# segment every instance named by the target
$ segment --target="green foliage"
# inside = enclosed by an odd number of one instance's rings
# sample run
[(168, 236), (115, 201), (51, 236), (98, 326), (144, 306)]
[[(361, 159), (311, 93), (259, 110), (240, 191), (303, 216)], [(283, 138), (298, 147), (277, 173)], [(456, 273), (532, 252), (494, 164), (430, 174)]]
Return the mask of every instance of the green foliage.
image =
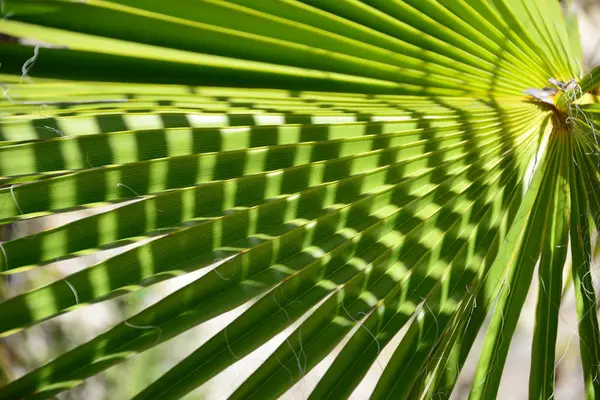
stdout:
[[(571, 261), (587, 398), (599, 398), (600, 337), (591, 274), (592, 229), (600, 227), (597, 132), (600, 110), (591, 92), (597, 86), (598, 68), (582, 79), (579, 44), (556, 0), (363, 0), (180, 0), (173, 2), (154, 0), (8, 0), (0, 27), (1, 90), (0, 109), (0, 227), (8, 232), (1, 245), (0, 272), (7, 276), (108, 249), (122, 250), (104, 261), (0, 302), (0, 335), (7, 336), (53, 317), (200, 269), (208, 273), (94, 338), (0, 388), (0, 399), (47, 398), (72, 387), (116, 364), (240, 306), (249, 305), (242, 314), (137, 395), (139, 399), (181, 398), (292, 326), (285, 340), (234, 392), (231, 398), (276, 398), (287, 391), (337, 348), (333, 361), (311, 392), (310, 398), (347, 398), (359, 384), (386, 346), (403, 331), (372, 392), (372, 398), (448, 398), (479, 330), (490, 312), (491, 320), (471, 390), (471, 398), (495, 399), (512, 336), (537, 266), (538, 291), (530, 382), (530, 398), (548, 399), (553, 396), (558, 310), (563, 290), (562, 270)], [(549, 78), (581, 83), (556, 95), (554, 107), (522, 93), (547, 87)], [(13, 235), (11, 227), (53, 219), (58, 223), (23, 236)]]

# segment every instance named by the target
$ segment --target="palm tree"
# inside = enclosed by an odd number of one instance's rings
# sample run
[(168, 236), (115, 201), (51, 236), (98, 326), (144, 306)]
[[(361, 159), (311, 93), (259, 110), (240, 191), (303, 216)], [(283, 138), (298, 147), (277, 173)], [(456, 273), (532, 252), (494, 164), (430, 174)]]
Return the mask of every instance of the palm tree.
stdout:
[[(231, 398), (277, 398), (306, 376), (330, 354), (336, 355), (310, 392), (311, 399), (349, 397), (372, 367), (380, 368), (372, 398), (449, 398), (479, 330), (491, 314), (469, 397), (495, 399), (513, 333), (537, 266), (538, 289), (529, 388), (530, 398), (551, 399), (554, 391), (556, 338), (562, 292), (572, 278), (576, 296), (585, 391), (589, 399), (600, 398), (600, 339), (591, 269), (593, 230), (600, 225), (597, 127), (600, 111), (594, 91), (600, 78), (598, 68), (583, 77), (576, 21), (553, 0), (299, 0), (119, 0), (25, 0), (3, 2), (0, 43), (3, 100), (0, 104), (0, 222), (5, 231), (0, 268), (6, 277), (58, 261), (113, 249), (105, 260), (0, 302), (0, 332), (4, 337), (64, 313), (191, 272), (206, 272), (176, 292), (1, 388), (0, 399), (49, 398), (112, 366), (234, 309), (243, 313), (138, 394), (135, 399), (181, 398), (284, 332), (279, 346), (235, 390)], [(382, 361), (384, 347), (392, 354)]]

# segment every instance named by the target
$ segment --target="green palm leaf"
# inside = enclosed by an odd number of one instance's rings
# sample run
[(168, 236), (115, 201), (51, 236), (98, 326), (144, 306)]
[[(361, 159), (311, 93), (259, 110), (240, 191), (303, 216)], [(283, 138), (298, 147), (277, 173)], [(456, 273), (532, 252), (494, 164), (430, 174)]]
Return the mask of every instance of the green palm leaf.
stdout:
[[(310, 398), (346, 398), (354, 392), (374, 364), (382, 367), (370, 396), (377, 398), (449, 397), (486, 315), (493, 314), (470, 393), (472, 398), (495, 398), (512, 336), (537, 266), (539, 283), (529, 393), (532, 398), (548, 399), (554, 392), (555, 348), (565, 265), (570, 259), (577, 301), (585, 386), (588, 399), (598, 398), (599, 333), (591, 271), (592, 229), (600, 227), (597, 132), (600, 128), (600, 108), (594, 103), (598, 69), (583, 77), (574, 16), (563, 17), (558, 2), (547, 0), (439, 1), (319, 0), (179, 0), (176, 5), (154, 0), (26, 0), (8, 3), (0, 27), (2, 99), (0, 103), (0, 224), (4, 232), (0, 271), (7, 276), (35, 271), (57, 261), (113, 251), (100, 262), (0, 301), (0, 336), (8, 336), (59, 315), (195, 271), (206, 271), (201, 277), (94, 338), (0, 388), (0, 399), (46, 398), (73, 387), (116, 364), (239, 307), (245, 310), (195, 351), (138, 393), (136, 398), (182, 398), (276, 337), (284, 337), (261, 365), (233, 390), (232, 398), (275, 398), (287, 392), (331, 354), (334, 360), (310, 389)], [(564, 83), (554, 98), (546, 98), (549, 77)], [(384, 347), (390, 356), (382, 365)], [(17, 226), (31, 230), (19, 235)], [(525, 89), (546, 101), (524, 94)]]

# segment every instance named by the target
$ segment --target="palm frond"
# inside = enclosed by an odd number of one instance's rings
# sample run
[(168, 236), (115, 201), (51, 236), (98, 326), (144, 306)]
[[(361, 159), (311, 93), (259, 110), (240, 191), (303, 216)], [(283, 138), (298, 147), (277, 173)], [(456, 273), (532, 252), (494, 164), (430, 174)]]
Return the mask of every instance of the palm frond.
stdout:
[[(11, 17), (0, 20), (3, 98), (0, 102), (0, 225), (6, 233), (1, 243), (0, 270), (7, 276), (109, 249), (120, 250), (99, 263), (0, 302), (0, 335), (7, 336), (61, 314), (203, 268), (208, 273), (91, 340), (0, 388), (0, 399), (46, 398), (78, 385), (91, 376), (244, 304), (249, 306), (242, 314), (137, 395), (138, 399), (182, 398), (283, 332), (286, 339), (231, 393), (232, 398), (275, 398), (285, 393), (332, 353), (336, 358), (310, 389), (312, 398), (347, 398), (356, 389), (386, 347), (391, 352), (372, 391), (372, 398), (449, 397), (477, 333), (494, 308), (471, 392), (472, 398), (495, 398), (509, 345), (537, 264), (539, 285), (530, 385), (532, 399), (553, 396), (556, 335), (564, 264), (572, 258), (587, 397), (597, 398), (599, 353), (595, 295), (590, 276), (592, 229), (600, 223), (596, 129), (600, 110), (593, 102), (598, 70), (581, 79), (581, 51), (556, 1), (497, 0), (489, 1), (351, 1), (178, 0), (177, 5), (155, 0), (24, 0), (6, 5)], [(580, 81), (576, 88), (563, 87), (550, 106), (522, 92), (549, 86), (548, 79)], [(38, 222), (71, 216), (44, 228)], [(30, 233), (13, 233), (15, 226), (31, 227)], [(397, 347), (391, 346), (400, 331), (404, 333)]]

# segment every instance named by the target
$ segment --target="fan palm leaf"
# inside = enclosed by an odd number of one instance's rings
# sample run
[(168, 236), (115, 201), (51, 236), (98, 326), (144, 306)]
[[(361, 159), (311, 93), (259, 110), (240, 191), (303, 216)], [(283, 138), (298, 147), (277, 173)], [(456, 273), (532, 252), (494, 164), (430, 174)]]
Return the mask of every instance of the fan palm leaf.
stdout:
[[(598, 69), (583, 77), (575, 19), (563, 16), (558, 2), (547, 0), (438, 1), (318, 0), (180, 0), (175, 4), (152, 0), (26, 0), (7, 3), (0, 24), (2, 98), (0, 111), (0, 223), (7, 233), (1, 245), (0, 270), (8, 276), (40, 268), (57, 261), (118, 248), (101, 262), (0, 302), (0, 335), (7, 336), (64, 313), (194, 271), (207, 273), (96, 337), (0, 388), (0, 399), (46, 398), (81, 384), (86, 378), (245, 304), (238, 317), (135, 396), (140, 399), (181, 398), (276, 337), (284, 335), (264, 362), (233, 390), (232, 398), (276, 398), (289, 390), (332, 353), (336, 356), (309, 392), (313, 399), (349, 397), (373, 367), (382, 367), (372, 391), (372, 398), (448, 398), (487, 314), (492, 316), (471, 389), (471, 399), (495, 399), (512, 336), (537, 267), (538, 290), (529, 391), (531, 398), (549, 399), (554, 393), (555, 349), (564, 270), (572, 265), (586, 394), (590, 399), (599, 398), (600, 339), (591, 271), (592, 233), (600, 224), (597, 135), (600, 113), (595, 92)], [(14, 234), (14, 226), (32, 227), (28, 234)], [(38, 221), (60, 221), (37, 229)], [(561, 84), (550, 91), (549, 77)], [(381, 359), (385, 347), (392, 356)]]

